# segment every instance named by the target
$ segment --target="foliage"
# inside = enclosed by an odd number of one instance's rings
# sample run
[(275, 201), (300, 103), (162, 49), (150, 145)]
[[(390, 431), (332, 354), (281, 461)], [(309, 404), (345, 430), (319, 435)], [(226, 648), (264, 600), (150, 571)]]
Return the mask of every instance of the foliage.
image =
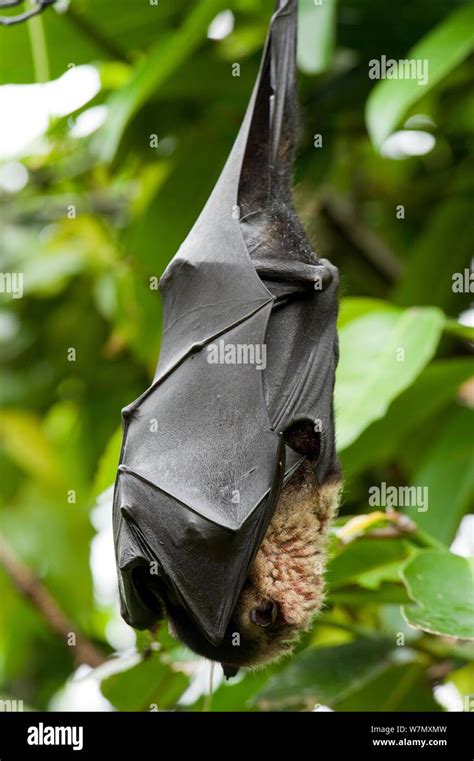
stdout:
[[(113, 480), (120, 444), (119, 409), (139, 395), (152, 376), (159, 349), (162, 305), (150, 282), (159, 276), (192, 225), (216, 179), (238, 128), (255, 76), (273, 0), (183, 0), (131, 3), (126, 0), (72, 0), (67, 9), (51, 9), (27, 24), (1, 29), (0, 83), (24, 83), (60, 76), (72, 65), (94, 64), (100, 73), (101, 91), (71, 116), (52, 118), (42, 143), (0, 163), (0, 187), (5, 168), (27, 167), (29, 183), (15, 193), (1, 190), (0, 272), (24, 274), (24, 298), (16, 299), (0, 291), (0, 531), (23, 562), (37, 574), (75, 626), (105, 653), (119, 652), (95, 674), (104, 695), (118, 710), (244, 710), (310, 708), (320, 702), (338, 710), (443, 710), (432, 694), (436, 684), (452, 684), (463, 695), (473, 693), (472, 565), (449, 550), (473, 493), (471, 362), (467, 329), (456, 320), (471, 304), (469, 288), (453, 289), (453, 275), (469, 267), (472, 187), (473, 95), (468, 89), (472, 44), (472, 3), (417, 0), (396, 8), (386, 0), (325, 2), (323, 10), (301, 0), (299, 62), (300, 66), (301, 136), (295, 181), (296, 202), (318, 251), (338, 265), (342, 274), (340, 328), (341, 357), (336, 392), (338, 443), (346, 477), (343, 505), (331, 537), (326, 606), (293, 659), (217, 686), (211, 701), (195, 687), (182, 698), (201, 665), (162, 629), (154, 635), (136, 635), (136, 653), (130, 662), (115, 606), (92, 586), (90, 543), (98, 529), (93, 506)], [(74, 649), (59, 641), (36, 610), (22, 597), (0, 566), (0, 693), (44, 709), (74, 671)], [(382, 55), (397, 59), (416, 55), (428, 59), (432, 76), (427, 87), (401, 80), (371, 81), (367, 63)], [(408, 521), (369, 503), (369, 488), (382, 485), (428, 488), (429, 507), (400, 507)], [(432, 151), (397, 159), (386, 156), (386, 137), (415, 129), (436, 138)], [(92, 135), (74, 137), (82, 113), (102, 104), (108, 108), (105, 124)], [(214, 16), (227, 9), (234, 11), (235, 29), (222, 40), (208, 40), (205, 33)], [(240, 77), (231, 76), (234, 62), (240, 63)]]

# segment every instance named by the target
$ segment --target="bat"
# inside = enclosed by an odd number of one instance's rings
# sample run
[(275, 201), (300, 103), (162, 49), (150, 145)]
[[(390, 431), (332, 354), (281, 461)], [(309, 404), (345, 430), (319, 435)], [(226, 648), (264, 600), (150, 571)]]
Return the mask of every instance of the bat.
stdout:
[(242, 667), (257, 667), (289, 654), (322, 605), (326, 534), (339, 502), (341, 472), (335, 449), (333, 394), (337, 359), (338, 268), (314, 253), (293, 206), (291, 186), (297, 123), (296, 76), (296, 0), (278, 0), (272, 17), (257, 80), (242, 125), (222, 173), (197, 222), (159, 280), (165, 317), (161, 348), (153, 383), (138, 399), (123, 409), (123, 441), (114, 494), (113, 523), (122, 617), (137, 629), (151, 628), (167, 617), (172, 633), (196, 653), (222, 664), (227, 677)]

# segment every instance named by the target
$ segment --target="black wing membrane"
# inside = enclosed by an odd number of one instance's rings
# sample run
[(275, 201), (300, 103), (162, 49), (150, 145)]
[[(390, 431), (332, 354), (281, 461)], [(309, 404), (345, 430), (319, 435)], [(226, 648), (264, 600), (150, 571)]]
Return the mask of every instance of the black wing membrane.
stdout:
[[(323, 426), (332, 426), (331, 374), (335, 327), (334, 280), (325, 292), (300, 299), (282, 298), (282, 292), (294, 294), (295, 283), (283, 284), (277, 296), (250, 255), (258, 249), (258, 234), (278, 187), (289, 192), (292, 157), (288, 147), (294, 139), (294, 109), (296, 22), (297, 0), (279, 0), (270, 27), (259, 74), (241, 129), (219, 179), (196, 224), (162, 276), (160, 285), (164, 306), (164, 327), (159, 363), (151, 387), (123, 411), (123, 441), (114, 497), (114, 532), (123, 618), (138, 629), (154, 625), (161, 612), (143, 583), (143, 568), (155, 562), (164, 592), (184, 607), (206, 638), (214, 645), (221, 643), (251, 563), (262, 540), (282, 488), (304, 458), (283, 444), (283, 430), (300, 418), (323, 419)], [(252, 364), (211, 364), (209, 350), (220, 341), (233, 346), (267, 346), (268, 366), (260, 371)], [(283, 279), (293, 280), (284, 258), (274, 264), (284, 271)], [(307, 292), (307, 284), (295, 288)]]
[[(257, 272), (274, 296), (274, 303), (265, 338), (268, 362), (264, 377), (265, 399), (273, 430), (284, 431), (301, 422), (311, 423), (316, 431), (321, 432), (321, 450), (317, 470), (320, 477), (330, 471), (335, 460), (333, 415), (332, 404), (335, 372), (338, 356), (336, 327), (338, 275), (337, 269), (329, 261), (315, 258), (293, 207), (291, 188), (297, 118), (296, 77), (296, 46), (297, 2), (280, 0), (273, 16), (256, 87), (239, 185), (240, 225), (247, 248)], [(276, 242), (273, 232), (275, 228), (281, 240)]]

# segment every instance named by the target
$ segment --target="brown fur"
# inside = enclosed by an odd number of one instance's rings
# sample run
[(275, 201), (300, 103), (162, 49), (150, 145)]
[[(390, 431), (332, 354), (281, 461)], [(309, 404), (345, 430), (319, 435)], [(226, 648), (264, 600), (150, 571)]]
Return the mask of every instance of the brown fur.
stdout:
[[(322, 487), (318, 484), (310, 464), (305, 463), (283, 491), (264, 539), (251, 568), (237, 607), (237, 617), (242, 638), (253, 652), (249, 665), (255, 667), (278, 659), (291, 650), (302, 632), (308, 629), (316, 613), (320, 610), (324, 595), (325, 554), (328, 528), (339, 506), (340, 484), (339, 480), (328, 480)], [(278, 606), (279, 614), (274, 626), (266, 628), (258, 627), (250, 621), (250, 612), (266, 600), (273, 600)]]

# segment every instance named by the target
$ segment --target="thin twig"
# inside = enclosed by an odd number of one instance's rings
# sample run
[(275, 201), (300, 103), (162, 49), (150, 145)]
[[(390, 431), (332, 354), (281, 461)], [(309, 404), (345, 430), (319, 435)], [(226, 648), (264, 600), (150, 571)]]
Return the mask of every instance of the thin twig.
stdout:
[(83, 634), (77, 632), (77, 627), (69, 620), (56, 601), (44, 586), (39, 578), (25, 565), (16, 556), (4, 538), (0, 534), (0, 562), (16, 589), (27, 599), (31, 602), (46, 621), (51, 629), (66, 643), (71, 634), (75, 635), (74, 657), (78, 664), (87, 664), (95, 668), (104, 662), (105, 658)]
[(215, 662), (209, 660), (209, 680), (208, 691), (204, 698), (202, 712), (209, 712), (211, 709), (213, 694), (213, 681), (215, 666)]
[[(56, 2), (56, 0), (39, 0), (35, 7), (30, 10), (18, 15), (9, 17), (0, 17), (0, 25), (6, 26), (10, 26), (24, 22), (31, 18), (40, 14), (48, 7)], [(24, 0), (15, 0), (15, 2), (10, 0), (7, 2), (2, 3), (0, 7), (13, 7), (20, 4)]]
[(115, 42), (105, 35), (81, 13), (70, 6), (65, 17), (68, 20), (82, 33), (94, 42), (114, 59), (126, 63), (130, 62), (126, 54)]
[(30, 40), (36, 83), (44, 83), (49, 81), (50, 77), (50, 72), (48, 52), (46, 40), (43, 25), (42, 18), (38, 16), (32, 19), (27, 26)]

